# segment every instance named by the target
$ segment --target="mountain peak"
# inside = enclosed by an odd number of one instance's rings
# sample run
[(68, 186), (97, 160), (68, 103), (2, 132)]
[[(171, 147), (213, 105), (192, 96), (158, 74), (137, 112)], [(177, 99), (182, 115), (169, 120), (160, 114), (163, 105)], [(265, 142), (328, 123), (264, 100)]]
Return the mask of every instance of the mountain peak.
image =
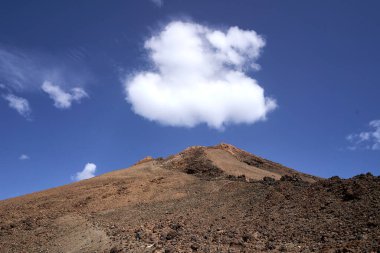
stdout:
[(136, 165), (139, 164), (140, 164), (151, 161), (156, 160), (151, 156), (147, 156), (137, 162)]
[(215, 148), (226, 149), (238, 149), (237, 147), (231, 144), (222, 142), (214, 146)]
[(233, 145), (225, 143), (221, 143), (214, 146), (193, 146), (189, 147), (177, 154), (167, 157), (162, 163), (165, 168), (174, 170), (178, 170), (186, 173), (191, 174), (207, 179), (212, 179), (231, 176), (234, 177), (243, 177), (249, 180), (262, 180), (266, 177), (269, 177), (278, 180), (283, 176), (294, 176), (296, 175), (301, 179), (308, 182), (314, 182), (320, 179), (314, 176), (305, 174), (289, 168), (282, 165), (257, 156), (238, 148)]
[(223, 143), (217, 144), (219, 145), (212, 146), (209, 148), (214, 148), (223, 150), (228, 152), (232, 154), (244, 153), (249, 154), (251, 154), (250, 153), (231, 144), (225, 143), (221, 142)]

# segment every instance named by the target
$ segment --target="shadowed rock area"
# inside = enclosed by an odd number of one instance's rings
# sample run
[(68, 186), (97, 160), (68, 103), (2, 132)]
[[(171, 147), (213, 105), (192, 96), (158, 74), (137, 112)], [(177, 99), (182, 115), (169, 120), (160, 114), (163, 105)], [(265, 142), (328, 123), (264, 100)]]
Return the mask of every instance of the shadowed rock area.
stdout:
[(227, 252), (380, 252), (380, 177), (366, 174), (347, 179), (334, 178), (324, 179), (305, 174), (251, 154), (228, 144), (221, 144), (213, 147), (196, 146), (164, 159), (145, 158), (130, 168), (112, 172), (87, 180), (11, 199), (0, 201), (0, 252)]

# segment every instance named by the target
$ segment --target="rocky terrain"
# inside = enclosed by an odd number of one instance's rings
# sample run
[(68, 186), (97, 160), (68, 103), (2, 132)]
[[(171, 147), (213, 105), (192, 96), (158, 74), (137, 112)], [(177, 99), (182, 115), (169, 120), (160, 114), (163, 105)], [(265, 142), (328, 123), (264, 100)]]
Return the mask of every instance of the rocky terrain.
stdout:
[(251, 154), (228, 144), (222, 144), (212, 147), (191, 147), (173, 156), (156, 159), (147, 157), (130, 168), (116, 171), (68, 185), (11, 199), (0, 201), (0, 252), (380, 252), (380, 177), (366, 174), (347, 179), (336, 177), (324, 179), (305, 174)]

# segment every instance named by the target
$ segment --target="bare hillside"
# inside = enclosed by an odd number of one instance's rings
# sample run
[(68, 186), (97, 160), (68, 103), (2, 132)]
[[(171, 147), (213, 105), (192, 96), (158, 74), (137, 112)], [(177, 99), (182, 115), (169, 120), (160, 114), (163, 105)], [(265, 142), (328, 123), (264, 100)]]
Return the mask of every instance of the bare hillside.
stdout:
[(116, 171), (61, 187), (6, 200), (0, 202), (0, 252), (279, 252), (380, 252), (380, 178), (369, 174), (343, 180), (339, 178), (324, 179), (305, 174), (251, 154), (228, 144), (221, 144), (213, 147), (191, 147), (175, 155), (162, 159), (146, 158), (130, 168)]

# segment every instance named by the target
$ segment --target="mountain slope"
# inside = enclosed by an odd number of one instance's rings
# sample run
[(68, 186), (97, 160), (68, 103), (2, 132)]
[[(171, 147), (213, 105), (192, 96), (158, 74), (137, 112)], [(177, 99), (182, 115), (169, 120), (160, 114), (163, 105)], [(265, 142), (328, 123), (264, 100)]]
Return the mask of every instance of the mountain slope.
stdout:
[(278, 251), (301, 252), (338, 250), (371, 251), (379, 250), (380, 238), (380, 178), (368, 174), (345, 180), (337, 178), (323, 179), (302, 173), (253, 155), (227, 144), (221, 144), (213, 147), (192, 147), (165, 159), (144, 159), (130, 168), (112, 172), (87, 180), (60, 187), (7, 200), (0, 202), (0, 252), (197, 252), (255, 252)]

